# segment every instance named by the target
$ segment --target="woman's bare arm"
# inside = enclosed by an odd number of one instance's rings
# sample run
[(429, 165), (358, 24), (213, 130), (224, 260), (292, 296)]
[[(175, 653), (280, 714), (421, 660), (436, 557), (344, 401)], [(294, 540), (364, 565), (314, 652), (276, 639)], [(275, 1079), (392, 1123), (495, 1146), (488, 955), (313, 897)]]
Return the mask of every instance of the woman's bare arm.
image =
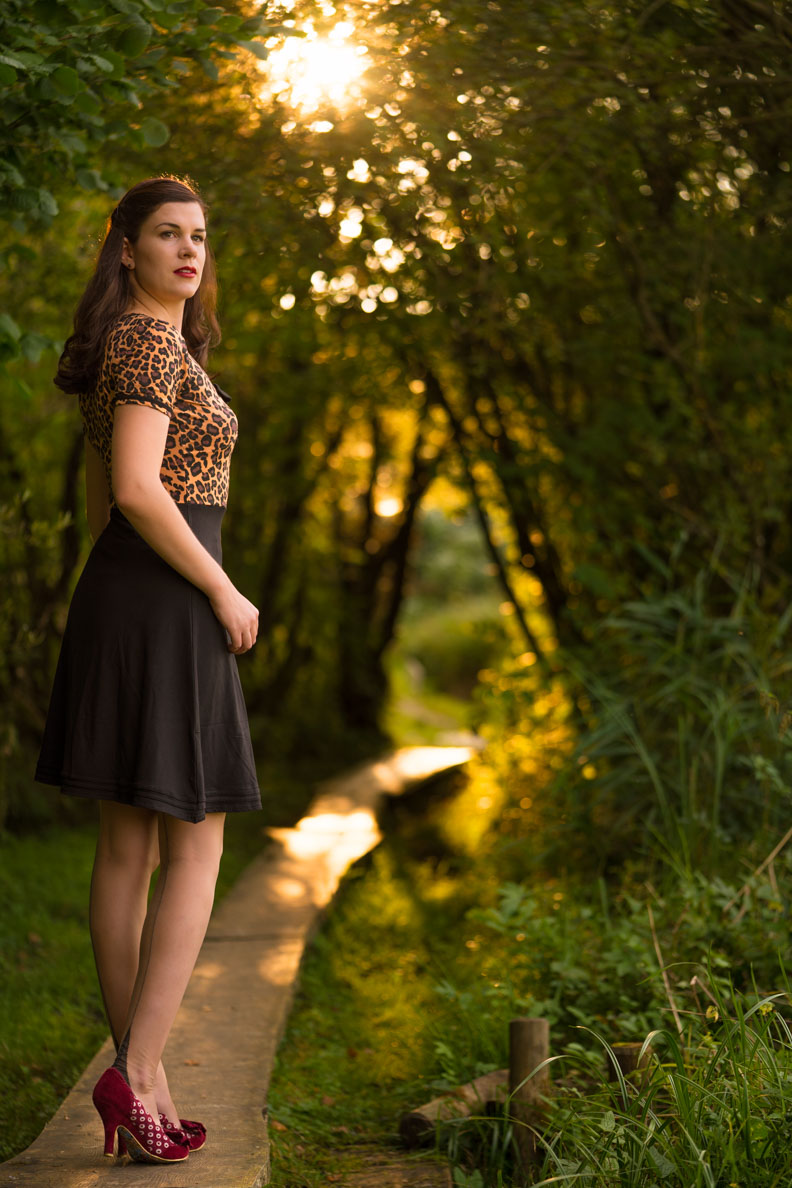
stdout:
[(91, 540), (95, 542), (108, 523), (110, 514), (110, 497), (104, 463), (99, 453), (85, 436), (85, 472), (86, 514)]
[(163, 413), (143, 405), (121, 404), (115, 410), (112, 443), (112, 485), (116, 504), (145, 541), (171, 566), (205, 593), (210, 601), (215, 614), (230, 635), (229, 651), (243, 652), (252, 647), (258, 631), (258, 611), (234, 586), (222, 568), (198, 540), (162, 483), (159, 475), (170, 421)]

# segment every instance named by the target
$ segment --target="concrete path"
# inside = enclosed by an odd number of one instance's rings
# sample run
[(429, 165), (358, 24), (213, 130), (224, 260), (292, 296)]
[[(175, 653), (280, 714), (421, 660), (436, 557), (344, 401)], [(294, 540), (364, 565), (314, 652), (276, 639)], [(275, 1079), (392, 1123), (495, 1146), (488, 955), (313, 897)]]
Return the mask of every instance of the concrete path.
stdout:
[(466, 762), (474, 752), (468, 747), (408, 747), (319, 785), (308, 812), (293, 829), (270, 829), (277, 843), (252, 862), (216, 911), (175, 1024), (164, 1057), (174, 1095), (186, 1117), (202, 1120), (210, 1133), (206, 1147), (181, 1164), (152, 1166), (103, 1159), (101, 1123), (91, 1101), (92, 1087), (114, 1056), (109, 1039), (36, 1141), (23, 1153), (0, 1166), (0, 1187), (84, 1188), (144, 1185), (148, 1188), (260, 1188), (269, 1180), (269, 1149), (266, 1120), (266, 1097), (276, 1050), (286, 1022), (305, 946), (347, 867), (381, 840), (375, 813), (384, 796), (400, 794), (409, 784)]

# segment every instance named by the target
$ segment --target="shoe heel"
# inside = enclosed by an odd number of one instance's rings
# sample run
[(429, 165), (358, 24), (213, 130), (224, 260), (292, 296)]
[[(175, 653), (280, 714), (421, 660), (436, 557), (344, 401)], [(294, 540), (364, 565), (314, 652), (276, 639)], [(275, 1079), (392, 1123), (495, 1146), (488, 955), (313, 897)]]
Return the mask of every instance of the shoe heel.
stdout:
[(118, 1129), (120, 1124), (124, 1122), (125, 1116), (106, 1089), (105, 1085), (101, 1081), (94, 1091), (92, 1101), (102, 1121), (104, 1132), (104, 1146), (103, 1155), (107, 1158), (113, 1158), (116, 1136), (118, 1137), (118, 1154), (124, 1154), (126, 1149), (122, 1136)]
[(119, 1128), (125, 1118), (114, 1111), (99, 1110), (104, 1129), (104, 1156), (111, 1159), (114, 1155), (115, 1141), (117, 1135), (118, 1143), (118, 1155), (126, 1154), (126, 1147)]
[(104, 1156), (111, 1159), (114, 1155), (114, 1150), (117, 1125), (114, 1120), (112, 1123), (103, 1117), (104, 1131)]

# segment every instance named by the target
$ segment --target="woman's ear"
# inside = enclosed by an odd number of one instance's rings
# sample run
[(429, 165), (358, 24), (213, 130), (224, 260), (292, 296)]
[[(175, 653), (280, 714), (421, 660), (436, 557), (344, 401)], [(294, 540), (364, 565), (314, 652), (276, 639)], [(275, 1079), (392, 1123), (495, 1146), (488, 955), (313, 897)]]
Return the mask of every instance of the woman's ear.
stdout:
[(121, 261), (122, 265), (130, 270), (134, 268), (134, 261), (132, 255), (131, 246), (127, 238), (124, 237), (122, 249)]

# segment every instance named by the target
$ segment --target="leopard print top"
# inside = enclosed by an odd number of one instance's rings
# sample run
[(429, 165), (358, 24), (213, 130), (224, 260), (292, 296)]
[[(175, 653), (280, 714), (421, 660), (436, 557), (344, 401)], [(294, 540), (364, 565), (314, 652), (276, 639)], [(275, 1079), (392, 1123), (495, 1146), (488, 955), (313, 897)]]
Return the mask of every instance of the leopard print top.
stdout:
[(114, 410), (120, 404), (143, 405), (157, 410), (170, 418), (160, 475), (162, 483), (177, 502), (227, 506), (231, 454), (238, 434), (237, 418), (200, 365), (192, 357), (182, 336), (169, 322), (133, 311), (118, 318), (108, 333), (103, 360), (95, 389), (79, 398), (84, 433), (104, 461), (112, 507), (115, 503), (111, 482), (111, 450)]

